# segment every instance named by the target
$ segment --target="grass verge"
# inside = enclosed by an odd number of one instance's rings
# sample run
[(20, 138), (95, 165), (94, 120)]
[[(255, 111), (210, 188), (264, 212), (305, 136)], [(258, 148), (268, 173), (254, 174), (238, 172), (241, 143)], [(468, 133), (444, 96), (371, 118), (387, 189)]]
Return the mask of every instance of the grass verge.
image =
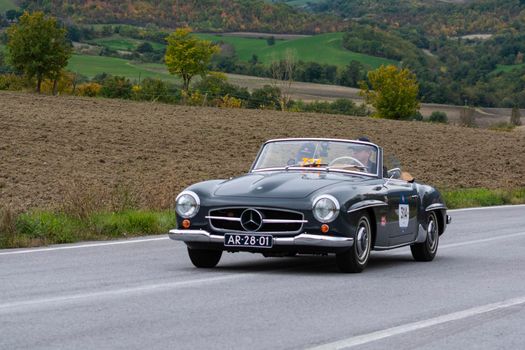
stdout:
[(471, 188), (473, 189), (446, 190), (440, 191), (448, 208), (452, 209), (474, 207), (482, 207), (489, 206), (506, 205), (525, 204), (525, 188), (509, 190), (501, 190), (499, 189), (493, 190), (481, 188)]
[[(170, 229), (176, 227), (176, 217), (173, 211), (126, 210), (118, 212), (94, 212), (84, 216), (51, 211), (34, 211), (18, 214), (6, 208), (0, 208), (0, 248), (13, 248), (32, 247), (51, 244), (70, 243), (89, 240), (106, 240), (153, 234), (164, 234)], [(495, 190), (472, 188), (474, 189), (445, 190), (441, 192), (449, 209), (490, 206), (512, 204), (525, 204), (525, 188), (510, 190)]]
[(111, 213), (93, 213), (84, 218), (66, 214), (62, 212), (42, 211), (34, 211), (18, 215), (7, 209), (0, 209), (0, 248), (15, 248), (39, 246), (43, 245), (65, 243), (71, 243), (88, 240), (105, 240), (151, 234), (163, 234), (177, 225), (174, 211), (158, 211), (130, 210)]

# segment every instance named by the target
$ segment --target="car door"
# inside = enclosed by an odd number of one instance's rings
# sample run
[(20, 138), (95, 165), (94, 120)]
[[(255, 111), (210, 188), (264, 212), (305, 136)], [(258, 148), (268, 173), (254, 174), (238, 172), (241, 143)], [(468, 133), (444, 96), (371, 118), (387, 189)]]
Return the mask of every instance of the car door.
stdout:
[(390, 221), (389, 230), (389, 245), (392, 246), (402, 245), (408, 243), (413, 242), (417, 234), (417, 221), (418, 197), (417, 190), (414, 184), (403, 180), (395, 179), (385, 179), (387, 188), (388, 206), (389, 213), (388, 217)]

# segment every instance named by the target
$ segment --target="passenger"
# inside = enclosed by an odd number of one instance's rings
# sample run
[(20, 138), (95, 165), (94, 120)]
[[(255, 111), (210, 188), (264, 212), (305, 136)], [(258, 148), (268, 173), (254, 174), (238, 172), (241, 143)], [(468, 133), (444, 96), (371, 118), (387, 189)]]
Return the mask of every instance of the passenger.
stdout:
[(310, 142), (302, 144), (300, 149), (296, 155), (295, 160), (295, 164), (298, 165), (304, 165), (304, 159), (311, 159), (315, 158), (316, 147), (315, 143)]

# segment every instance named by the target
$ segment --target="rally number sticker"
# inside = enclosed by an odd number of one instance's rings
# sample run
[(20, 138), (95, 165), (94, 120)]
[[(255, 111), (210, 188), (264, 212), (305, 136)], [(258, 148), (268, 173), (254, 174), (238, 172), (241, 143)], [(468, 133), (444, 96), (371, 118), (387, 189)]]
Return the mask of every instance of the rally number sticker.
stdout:
[(409, 205), (407, 204), (401, 204), (400, 203), (398, 212), (399, 214), (399, 226), (402, 228), (407, 228), (409, 225)]

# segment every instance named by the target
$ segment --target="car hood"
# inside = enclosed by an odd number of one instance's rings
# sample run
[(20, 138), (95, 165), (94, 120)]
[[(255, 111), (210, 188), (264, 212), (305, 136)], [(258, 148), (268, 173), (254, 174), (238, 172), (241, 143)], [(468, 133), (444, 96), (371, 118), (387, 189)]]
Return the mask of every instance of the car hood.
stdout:
[(264, 198), (304, 198), (321, 189), (338, 184), (345, 181), (352, 181), (361, 180), (361, 177), (356, 177), (349, 175), (333, 173), (319, 172), (300, 172), (289, 171), (285, 172), (252, 173), (226, 181), (219, 185), (214, 192), (215, 196), (255, 197)]

